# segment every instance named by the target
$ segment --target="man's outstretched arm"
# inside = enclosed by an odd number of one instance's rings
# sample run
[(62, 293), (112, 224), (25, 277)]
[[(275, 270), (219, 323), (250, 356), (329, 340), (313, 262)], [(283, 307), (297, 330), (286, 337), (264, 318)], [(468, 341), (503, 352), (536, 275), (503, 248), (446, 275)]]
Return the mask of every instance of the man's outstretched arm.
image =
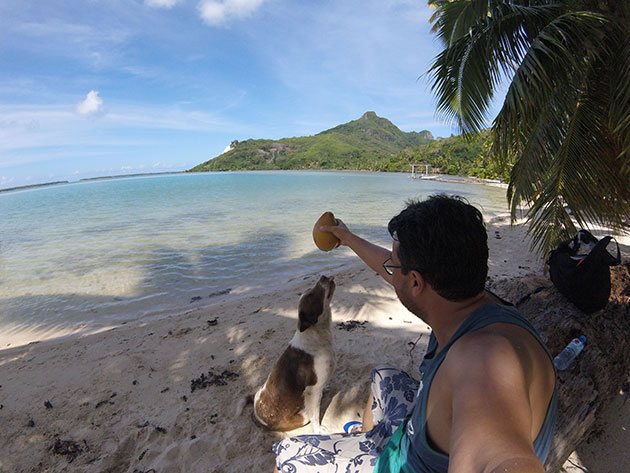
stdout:
[(450, 454), (449, 473), (544, 473), (544, 467), (534, 453), (532, 437), (532, 411), (529, 399), (529, 386), (525, 370), (513, 346), (501, 337), (489, 335), (459, 340), (449, 353), (448, 377), (453, 388), (451, 437), (449, 448)]
[(351, 249), (372, 269), (384, 278), (387, 282), (391, 284), (391, 276), (384, 269), (382, 265), (391, 255), (391, 251), (370, 242), (358, 236), (350, 231), (343, 221), (337, 218), (337, 226), (322, 226), (320, 230), (330, 232), (340, 240), (340, 245), (347, 246)]

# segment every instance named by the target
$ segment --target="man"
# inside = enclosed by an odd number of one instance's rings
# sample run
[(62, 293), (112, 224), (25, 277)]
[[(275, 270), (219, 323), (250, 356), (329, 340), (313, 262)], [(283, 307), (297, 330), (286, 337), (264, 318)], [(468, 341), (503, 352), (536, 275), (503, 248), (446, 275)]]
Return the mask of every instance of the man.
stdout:
[[(439, 195), (420, 202), (412, 202), (389, 223), (388, 229), (393, 238), (392, 251), (373, 244), (355, 235), (339, 219), (338, 226), (321, 228), (332, 233), (393, 286), (399, 299), (407, 309), (431, 326), (432, 333), (427, 352), (420, 368), (422, 380), (419, 384), (402, 371), (386, 366), (377, 367), (372, 373), (372, 390), (364, 413), (362, 433), (350, 434), (300, 436), (284, 440), (274, 446), (277, 468), (283, 472), (341, 472), (390, 471), (444, 473), (498, 472), (541, 473), (550, 445), (555, 417), (555, 374), (551, 359), (535, 331), (517, 311), (484, 290), (488, 267), (487, 235), (481, 212), (458, 198)], [(417, 396), (409, 394), (417, 387)]]

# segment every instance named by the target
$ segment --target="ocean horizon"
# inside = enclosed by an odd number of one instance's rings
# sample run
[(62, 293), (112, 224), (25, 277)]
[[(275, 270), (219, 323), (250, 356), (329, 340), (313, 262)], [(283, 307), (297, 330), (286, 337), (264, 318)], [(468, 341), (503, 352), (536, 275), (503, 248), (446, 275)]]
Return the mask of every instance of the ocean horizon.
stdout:
[(219, 299), (267, 291), (295, 279), (336, 270), (359, 261), (346, 248), (325, 253), (315, 248), (311, 234), (313, 224), (324, 211), (332, 211), (356, 233), (384, 246), (392, 244), (386, 229), (388, 220), (405, 207), (405, 201), (438, 193), (459, 194), (481, 209), (486, 219), (508, 212), (505, 189), (469, 183), (409, 179), (409, 174), (332, 171), (251, 171), (242, 172), (154, 175), (93, 180), (0, 193), (0, 332), (4, 342), (25, 333), (34, 338), (47, 338), (59, 333), (86, 331), (211, 304)]

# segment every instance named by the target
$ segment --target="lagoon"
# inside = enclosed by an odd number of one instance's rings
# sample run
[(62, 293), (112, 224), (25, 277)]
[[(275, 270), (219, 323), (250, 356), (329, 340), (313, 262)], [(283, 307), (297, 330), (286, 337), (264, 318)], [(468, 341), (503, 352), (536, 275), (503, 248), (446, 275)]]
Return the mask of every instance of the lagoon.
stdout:
[(324, 253), (314, 247), (311, 236), (312, 225), (322, 212), (331, 210), (357, 233), (382, 245), (391, 245), (386, 229), (387, 221), (404, 207), (406, 200), (438, 193), (459, 194), (480, 208), (487, 218), (507, 212), (505, 189), (469, 183), (409, 179), (409, 174), (338, 172), (273, 171), (163, 175), (82, 182), (0, 194), (0, 349), (24, 332), (35, 340), (73, 331), (85, 331), (184, 310), (243, 295), (266, 291), (295, 279), (358, 263), (347, 249)]

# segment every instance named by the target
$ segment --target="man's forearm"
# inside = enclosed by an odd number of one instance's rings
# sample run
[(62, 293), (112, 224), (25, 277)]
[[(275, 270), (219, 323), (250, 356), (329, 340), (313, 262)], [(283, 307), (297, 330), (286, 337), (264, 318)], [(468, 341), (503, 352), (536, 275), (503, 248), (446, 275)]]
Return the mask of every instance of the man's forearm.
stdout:
[(348, 239), (347, 246), (353, 250), (368, 266), (384, 278), (387, 282), (391, 284), (391, 276), (386, 273), (382, 265), (391, 255), (391, 251), (387, 249), (372, 243), (354, 234), (352, 234)]

